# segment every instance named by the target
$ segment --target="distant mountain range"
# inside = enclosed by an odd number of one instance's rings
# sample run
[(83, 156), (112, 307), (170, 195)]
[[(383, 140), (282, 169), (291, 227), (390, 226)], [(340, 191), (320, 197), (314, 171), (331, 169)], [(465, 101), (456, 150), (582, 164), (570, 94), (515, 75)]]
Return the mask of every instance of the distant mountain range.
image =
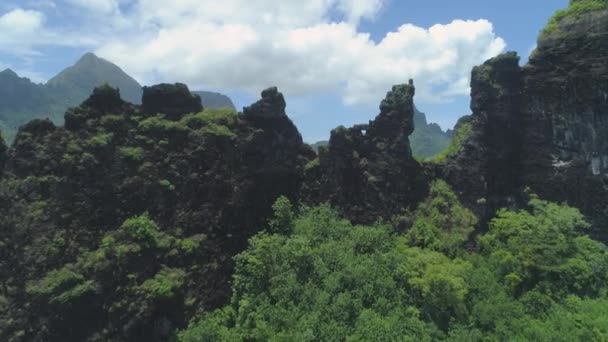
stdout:
[[(57, 124), (62, 125), (65, 112), (68, 108), (80, 105), (91, 93), (94, 88), (106, 83), (120, 89), (121, 96), (124, 100), (136, 104), (141, 104), (142, 92), (142, 86), (118, 66), (92, 53), (86, 53), (74, 65), (67, 68), (51, 79), (45, 84), (36, 84), (8, 69), (0, 72), (0, 130), (7, 141), (12, 141), (18, 127), (35, 118), (48, 118)], [(427, 123), (425, 114), (417, 110), (414, 115), (415, 131), (410, 137), (411, 144), (414, 155), (421, 158), (429, 158), (444, 150), (449, 144), (451, 140), (451, 131), (444, 132), (436, 123)], [(200, 96), (204, 107), (209, 108), (229, 107), (235, 109), (233, 102), (228, 96), (219, 93), (204, 91), (191, 92)], [(325, 140), (312, 145), (314, 149), (327, 144)]]
[[(63, 124), (63, 117), (66, 110), (83, 102), (91, 93), (94, 88), (106, 83), (120, 89), (121, 96), (124, 100), (136, 104), (141, 104), (142, 86), (134, 79), (116, 65), (91, 53), (86, 53), (72, 66), (67, 68), (44, 84), (37, 84), (32, 82), (27, 78), (21, 77), (9, 68), (0, 72), (0, 129), (4, 138), (9, 141), (13, 139), (18, 127), (35, 118), (48, 118), (57, 124)], [(226, 107), (235, 108), (231, 99), (222, 94), (204, 91), (194, 91), (201, 99), (204, 107), (213, 108)]]
[[(428, 123), (425, 113), (421, 112), (415, 108), (414, 117), (414, 122), (415, 128), (413, 133), (409, 137), (413, 155), (419, 158), (426, 159), (434, 156), (447, 148), (451, 142), (452, 138), (452, 130), (443, 131), (439, 125), (435, 123)], [(315, 151), (318, 151), (320, 147), (328, 145), (328, 141), (320, 141), (310, 145)]]
[(414, 108), (414, 124), (415, 128), (413, 133), (409, 136), (413, 155), (418, 158), (426, 159), (436, 155), (448, 147), (452, 140), (452, 130), (443, 131), (439, 125), (435, 123), (428, 123), (425, 113), (421, 112), (416, 108)]

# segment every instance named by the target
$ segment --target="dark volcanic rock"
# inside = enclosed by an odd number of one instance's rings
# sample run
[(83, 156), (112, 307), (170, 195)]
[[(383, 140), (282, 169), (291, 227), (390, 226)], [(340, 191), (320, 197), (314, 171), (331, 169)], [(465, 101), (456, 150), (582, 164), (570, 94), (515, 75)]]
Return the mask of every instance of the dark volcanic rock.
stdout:
[(276, 87), (271, 87), (261, 92), (262, 99), (249, 107), (245, 107), (243, 111), (245, 118), (252, 119), (264, 119), (281, 118), (285, 116), (286, 103), (282, 94), (278, 91)]
[[(458, 153), (448, 157), (445, 163), (444, 176), (460, 195), (462, 200), (470, 206), (482, 218), (489, 219), (498, 208), (510, 205), (515, 202), (513, 196), (522, 186), (521, 179), (522, 117), (523, 89), (522, 75), (519, 65), (519, 57), (514, 53), (508, 53), (492, 59), (473, 69), (471, 82), (472, 94), (471, 107), (473, 114), (467, 119), (472, 127), (472, 132)], [(459, 125), (466, 123), (462, 121)]]
[(200, 96), (191, 93), (185, 84), (177, 83), (175, 84), (162, 84), (143, 88), (142, 107), (145, 114), (153, 114), (162, 113), (172, 120), (180, 119), (183, 115), (190, 113), (196, 113), (203, 110)]
[(474, 69), (472, 80), (472, 134), (458, 153), (447, 160), (442, 171), (444, 176), (458, 190), (463, 200), (483, 217), (489, 218), (498, 207), (516, 203), (522, 189), (528, 187), (543, 198), (554, 201), (564, 201), (579, 208), (593, 222), (594, 236), (608, 241), (608, 230), (600, 231), (608, 222), (608, 10), (587, 13), (562, 19), (554, 31), (540, 35), (537, 48), (524, 68), (518, 67), (518, 59), (513, 53), (499, 56)]
[[(35, 120), (22, 127), (9, 154), (9, 159), (0, 183), (0, 242), (9, 247), (1, 250), (0, 272), (5, 286), (15, 289), (6, 302), (6, 308), (18, 319), (10, 322), (12, 328), (0, 332), (0, 340), (9, 340), (13, 331), (22, 331), (22, 340), (65, 341), (65, 335), (76, 341), (162, 341), (168, 339), (156, 329), (160, 321), (169, 328), (183, 327), (195, 316), (225, 304), (229, 295), (234, 255), (243, 250), (252, 235), (265, 228), (272, 211), (272, 205), (279, 196), (286, 195), (296, 202), (304, 179), (304, 166), (314, 155), (284, 111), (284, 99), (275, 91), (271, 102), (266, 97), (253, 106), (279, 115), (240, 116), (229, 112), (222, 116), (186, 115), (182, 119), (143, 115), (139, 107), (124, 103), (115, 88), (99, 88), (82, 106), (71, 109), (66, 116), (66, 128), (54, 126), (51, 121)], [(40, 303), (26, 293), (27, 282), (38, 280), (49, 271), (80, 260), (84, 252), (98, 249), (104, 236), (118, 232), (124, 220), (147, 212), (163, 233), (203, 242), (190, 252), (177, 251), (154, 255), (142, 250), (126, 257), (144, 261), (110, 265), (106, 270), (87, 273), (87, 278), (96, 279), (102, 284), (80, 306), (58, 311), (52, 303)], [(178, 268), (186, 272), (182, 290), (193, 300), (187, 304), (178, 296), (176, 300), (147, 301), (134, 291), (131, 276), (143, 281), (153, 278), (164, 266)], [(183, 114), (198, 106), (179, 89), (177, 97), (161, 93), (160, 99), (146, 99), (160, 108), (166, 108), (164, 100)], [(49, 252), (49, 241), (64, 241), (60, 248)], [(80, 318), (83, 324), (66, 326), (74, 317)], [(162, 86), (149, 89), (167, 89)]]
[(84, 128), (87, 124), (87, 120), (97, 119), (107, 114), (125, 113), (133, 113), (136, 107), (122, 100), (119, 89), (107, 85), (103, 85), (94, 89), (90, 97), (83, 102), (80, 107), (70, 108), (65, 115), (65, 125), (66, 129), (74, 131)]
[(524, 171), (525, 183), (544, 197), (553, 200), (566, 201), (582, 210), (594, 223), (594, 229), (603, 228), (603, 232), (594, 232), (604, 240), (608, 240), (608, 232), (605, 228), (608, 223), (608, 12), (603, 10), (565, 18), (558, 23), (558, 28), (551, 33), (540, 35), (538, 47), (532, 55), (528, 64), (523, 68), (525, 83), (526, 104), (524, 109), (525, 115)]
[(306, 198), (310, 203), (328, 201), (355, 223), (371, 223), (380, 218), (388, 219), (400, 213), (406, 208), (415, 206), (427, 192), (427, 182), (420, 166), (412, 156), (408, 138), (414, 129), (413, 120), (414, 111), (413, 100), (415, 89), (411, 80), (410, 84), (394, 86), (380, 105), (380, 113), (375, 120), (363, 125), (357, 125), (349, 129), (342, 127), (333, 130), (327, 148), (320, 149), (319, 160), (310, 163), (307, 170)]

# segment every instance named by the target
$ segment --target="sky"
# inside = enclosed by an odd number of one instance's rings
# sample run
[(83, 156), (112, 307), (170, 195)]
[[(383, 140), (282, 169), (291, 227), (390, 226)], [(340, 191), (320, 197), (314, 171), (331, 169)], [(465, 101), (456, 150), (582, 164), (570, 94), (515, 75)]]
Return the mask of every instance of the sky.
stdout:
[(191, 89), (217, 91), (229, 95), (239, 109), (256, 101), (263, 89), (276, 85), (286, 98), (288, 114), (296, 124), (307, 142), (326, 140), (332, 128), (366, 122), (377, 116), (379, 103), (394, 84), (406, 83), (411, 77), (416, 87), (415, 105), (427, 115), (428, 121), (437, 123), (444, 129), (451, 128), (462, 115), (470, 114), (470, 72), (473, 67), (502, 52), (515, 51), (520, 54), (523, 65), (534, 48), (538, 34), (555, 11), (567, 6), (568, 0), (423, 0), (221, 0), (0, 0), (0, 69), (10, 68), (40, 84), (74, 63), (83, 53), (92, 52), (118, 65), (144, 86), (164, 82), (180, 82), (188, 84)]

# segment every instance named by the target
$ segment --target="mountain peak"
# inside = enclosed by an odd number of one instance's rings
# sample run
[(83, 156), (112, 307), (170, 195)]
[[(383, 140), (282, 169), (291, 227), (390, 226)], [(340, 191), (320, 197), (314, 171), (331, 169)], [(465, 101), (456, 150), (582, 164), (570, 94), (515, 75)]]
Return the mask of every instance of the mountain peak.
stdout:
[(0, 72), (0, 75), (4, 75), (14, 77), (19, 77), (18, 74), (11, 69), (9, 68), (6, 69)]
[(76, 62), (75, 66), (83, 65), (98, 64), (102, 63), (107, 64), (111, 64), (111, 63), (102, 58), (98, 57), (98, 56), (91, 52), (87, 52)]
[(93, 89), (107, 83), (113, 87), (119, 88), (121, 93), (126, 101), (137, 104), (141, 103), (142, 89), (138, 82), (127, 74), (118, 66), (109, 61), (95, 55), (94, 53), (88, 52), (83, 55), (74, 65), (63, 70), (57, 75), (47, 82), (47, 86), (65, 93), (66, 92), (72, 94), (72, 102), (78, 102), (90, 95)]

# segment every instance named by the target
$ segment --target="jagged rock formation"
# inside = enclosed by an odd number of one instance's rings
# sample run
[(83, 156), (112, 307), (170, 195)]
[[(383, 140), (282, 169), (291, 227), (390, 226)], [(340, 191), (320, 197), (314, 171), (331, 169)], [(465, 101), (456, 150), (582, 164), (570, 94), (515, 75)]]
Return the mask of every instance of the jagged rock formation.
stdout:
[(143, 87), (142, 108), (144, 113), (149, 114), (161, 113), (167, 115), (167, 117), (173, 120), (180, 119), (184, 114), (191, 113), (196, 113), (203, 110), (200, 96), (191, 93), (186, 85), (178, 83), (173, 85), (169, 84), (162, 84), (150, 87)]
[[(33, 120), (21, 128), (9, 153), (8, 160), (0, 186), (0, 242), (5, 246), (0, 253), (0, 291), (7, 298), (0, 315), (0, 339), (8, 340), (17, 335), (26, 340), (63, 341), (164, 341), (175, 327), (184, 327), (193, 315), (224, 304), (228, 298), (233, 256), (244, 248), (249, 237), (265, 227), (274, 201), (282, 194), (296, 200), (304, 177), (304, 166), (314, 153), (304, 144), (296, 128), (286, 115), (283, 97), (276, 89), (266, 90), (261, 100), (240, 116), (233, 112), (186, 113), (200, 108), (200, 100), (181, 85), (162, 85), (149, 89), (142, 108), (123, 101), (118, 90), (107, 86), (99, 88), (79, 107), (71, 109), (66, 115), (66, 127), (56, 127), (50, 120)], [(158, 224), (161, 233), (154, 233), (151, 237), (173, 236), (137, 252), (133, 243), (123, 245), (119, 259), (113, 259), (110, 251), (120, 247), (113, 239), (120, 236), (122, 221), (144, 213)], [(56, 303), (44, 296), (56, 286), (40, 281), (46, 273), (69, 263), (79, 263), (84, 269), (61, 272), (58, 286), (76, 286), (83, 279), (89, 279), (66, 302)], [(152, 294), (142, 297), (142, 286), (159, 281), (172, 281), (176, 277), (175, 297), (170, 301)], [(107, 250), (94, 259), (110, 262), (86, 261), (98, 247)], [(77, 317), (82, 325), (65, 324), (66, 315)], [(187, 245), (167, 248), (183, 238)], [(3, 312), (11, 312), (11, 321), (3, 319)], [(97, 270), (86, 271), (87, 265), (96, 265)], [(153, 113), (162, 110), (172, 117)], [(32, 283), (41, 285), (32, 291)]]
[(472, 73), (471, 90), (472, 94), (471, 107), (473, 114), (468, 120), (471, 127), (471, 133), (459, 152), (448, 157), (444, 165), (444, 176), (460, 194), (464, 202), (469, 204), (481, 218), (489, 219), (497, 208), (515, 204), (513, 196), (522, 188), (522, 169), (521, 165), (522, 147), (522, 89), (523, 85), (518, 56), (513, 52), (492, 59), (474, 69)]
[[(452, 136), (452, 131), (450, 130), (444, 132), (438, 124), (434, 123), (428, 123), (425, 113), (421, 112), (414, 106), (414, 131), (409, 137), (412, 152), (415, 157), (422, 159), (427, 159), (435, 156), (447, 148), (451, 142)], [(320, 147), (326, 147), (330, 142), (325, 140), (311, 144), (311, 147), (318, 153)]]
[(472, 76), (472, 116), (473, 132), (460, 151), (449, 158), (445, 165), (444, 175), (461, 194), (466, 203), (475, 208), (477, 213), (487, 218), (498, 207), (517, 203), (517, 197), (526, 186), (548, 200), (567, 202), (581, 209), (594, 224), (594, 235), (606, 240), (608, 232), (597, 231), (608, 223), (608, 90), (608, 10), (585, 13), (562, 19), (554, 30), (545, 33), (539, 38), (538, 47), (525, 67), (519, 68), (516, 54), (511, 53), (494, 58), (474, 70)]
[(412, 80), (409, 84), (394, 86), (380, 105), (380, 114), (368, 124), (355, 126), (348, 129), (340, 127), (332, 131), (329, 145), (319, 150), (319, 159), (310, 163), (307, 168), (308, 181), (305, 195), (311, 203), (328, 201), (337, 208), (348, 218), (357, 223), (369, 223), (381, 218), (389, 219), (406, 209), (417, 204), (427, 192), (427, 182), (420, 166), (412, 156), (408, 137), (414, 130), (413, 117), (414, 113), (413, 98), (415, 91)]

